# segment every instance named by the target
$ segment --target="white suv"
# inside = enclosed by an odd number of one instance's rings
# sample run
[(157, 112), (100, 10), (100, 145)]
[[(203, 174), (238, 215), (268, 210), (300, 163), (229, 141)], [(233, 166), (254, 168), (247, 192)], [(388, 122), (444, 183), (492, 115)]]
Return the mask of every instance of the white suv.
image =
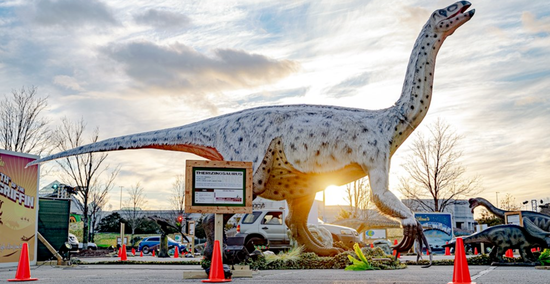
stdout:
[[(249, 214), (245, 214), (241, 219), (237, 227), (237, 236), (245, 237), (244, 243), (246, 248), (250, 252), (254, 251), (255, 247), (262, 246), (269, 246), (269, 249), (274, 250), (290, 249), (290, 240), (287, 233), (287, 227), (284, 221), (287, 214), (286, 210), (278, 209), (263, 209), (261, 210), (255, 210)], [(331, 234), (334, 241), (341, 241), (351, 247), (355, 243), (360, 241), (358, 232), (352, 228), (319, 222), (319, 226), (327, 229)]]

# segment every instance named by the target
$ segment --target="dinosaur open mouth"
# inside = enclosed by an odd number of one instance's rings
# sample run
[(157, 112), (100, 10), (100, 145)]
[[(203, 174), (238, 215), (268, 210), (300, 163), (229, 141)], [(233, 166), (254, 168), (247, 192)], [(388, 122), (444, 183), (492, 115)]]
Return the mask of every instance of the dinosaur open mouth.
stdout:
[[(469, 3), (461, 7), (458, 11), (447, 18), (448, 19), (450, 19), (458, 15), (458, 14), (462, 14), (472, 5)], [(472, 11), (469, 12), (472, 13)]]

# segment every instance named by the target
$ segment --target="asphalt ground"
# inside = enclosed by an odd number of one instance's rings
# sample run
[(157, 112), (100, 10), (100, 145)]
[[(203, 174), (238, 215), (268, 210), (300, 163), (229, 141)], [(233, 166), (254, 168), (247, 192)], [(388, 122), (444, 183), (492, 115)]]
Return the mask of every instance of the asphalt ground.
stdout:
[[(86, 258), (82, 264), (68, 267), (60, 267), (48, 262), (35, 266), (31, 266), (31, 276), (39, 279), (36, 283), (97, 283), (202, 283), (200, 279), (183, 279), (184, 271), (193, 270), (201, 270), (199, 265), (173, 265), (161, 264), (165, 261), (172, 261), (175, 259), (159, 259), (145, 256), (142, 260), (157, 259), (159, 264), (140, 265), (132, 264), (90, 264), (94, 262), (102, 261), (106, 259), (116, 263), (117, 258)], [(444, 284), (453, 281), (453, 266), (433, 266), (425, 269), (415, 265), (410, 265), (405, 269), (395, 270), (361, 271), (329, 270), (268, 270), (254, 271), (252, 278), (233, 278), (231, 283), (272, 283), (280, 284), (297, 283), (304, 284), (337, 283), (406, 283)], [(550, 283), (550, 270), (537, 269), (533, 267), (503, 266), (470, 266), (468, 269), (473, 283), (484, 284), (533, 284)], [(16, 268), (0, 268), (0, 282), (15, 278)], [(443, 255), (436, 258), (441, 259)]]

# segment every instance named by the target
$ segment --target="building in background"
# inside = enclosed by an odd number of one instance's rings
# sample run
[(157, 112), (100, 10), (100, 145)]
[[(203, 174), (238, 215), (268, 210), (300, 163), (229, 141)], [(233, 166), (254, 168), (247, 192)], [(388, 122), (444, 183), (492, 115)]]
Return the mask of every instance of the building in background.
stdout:
[[(470, 209), (468, 200), (455, 200), (454, 203), (450, 204), (445, 207), (444, 213), (451, 213), (455, 232), (455, 235), (461, 235), (473, 233), (475, 230), (476, 221), (474, 220), (474, 216)], [(402, 202), (414, 212), (428, 212), (421, 204), (419, 200), (411, 199), (403, 199)], [(424, 199), (420, 201), (427, 205), (435, 203), (430, 199)]]

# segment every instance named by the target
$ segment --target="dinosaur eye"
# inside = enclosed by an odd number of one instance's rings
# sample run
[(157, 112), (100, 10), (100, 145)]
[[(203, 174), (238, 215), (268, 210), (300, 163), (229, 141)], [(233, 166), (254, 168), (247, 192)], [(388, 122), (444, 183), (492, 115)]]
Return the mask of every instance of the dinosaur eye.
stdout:
[(450, 12), (452, 12), (458, 8), (458, 5), (456, 4), (454, 4), (450, 6), (446, 9)]

